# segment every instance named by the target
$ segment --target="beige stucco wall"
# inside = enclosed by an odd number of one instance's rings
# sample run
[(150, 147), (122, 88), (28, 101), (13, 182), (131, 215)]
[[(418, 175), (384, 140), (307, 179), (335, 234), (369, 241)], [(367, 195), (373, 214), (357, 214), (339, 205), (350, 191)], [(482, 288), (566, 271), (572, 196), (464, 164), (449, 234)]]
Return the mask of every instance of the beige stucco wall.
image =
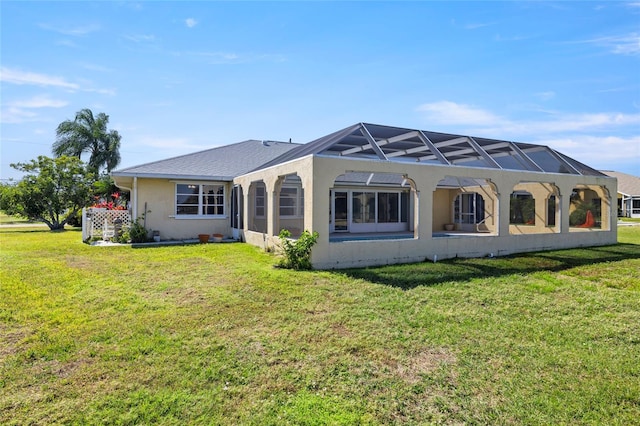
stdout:
[(433, 212), (433, 231), (440, 231), (444, 229), (444, 225), (447, 224), (453, 223), (453, 217), (452, 206), (458, 191), (457, 189), (438, 189), (433, 192), (433, 202), (432, 206)]
[(531, 194), (535, 201), (535, 224), (530, 225), (520, 224), (510, 224), (509, 229), (511, 235), (550, 233), (555, 233), (560, 232), (560, 222), (558, 218), (560, 204), (556, 205), (556, 224), (553, 226), (547, 226), (547, 204), (548, 200), (551, 195), (557, 195), (557, 188), (553, 184), (545, 182), (521, 182), (513, 187), (512, 192), (519, 191), (525, 191)]
[[(145, 224), (150, 233), (154, 230), (159, 230), (161, 240), (180, 240), (197, 238), (197, 235), (202, 233), (207, 234), (219, 233), (229, 237), (231, 233), (229, 214), (231, 186), (229, 182), (224, 183), (225, 187), (225, 211), (226, 215), (222, 218), (183, 218), (175, 215), (175, 200), (176, 182), (167, 179), (137, 178), (135, 184), (132, 178), (125, 179), (120, 177), (115, 179), (118, 185), (130, 189), (132, 210), (132, 217), (142, 220), (146, 216)], [(219, 182), (183, 181), (194, 183), (221, 183)]]
[[(573, 188), (580, 185), (594, 185), (605, 188), (607, 194), (616, 194), (616, 180), (611, 178), (459, 167), (358, 160), (352, 159), (309, 156), (264, 170), (239, 177), (235, 182), (244, 186), (246, 195), (251, 181), (262, 180), (266, 182), (270, 205), (274, 205), (274, 189), (279, 177), (295, 172), (302, 180), (305, 192), (304, 229), (319, 232), (319, 240), (312, 253), (312, 262), (316, 268), (342, 268), (417, 261), (435, 258), (468, 257), (492, 255), (497, 256), (520, 252), (611, 244), (616, 243), (615, 215), (606, 214), (606, 220), (604, 211), (611, 208), (611, 198), (603, 199), (603, 221), (608, 221), (604, 230), (587, 229), (569, 233), (568, 219), (569, 197)], [(336, 177), (349, 171), (359, 171), (404, 174), (415, 184), (417, 219), (414, 239), (329, 242), (329, 192), (333, 185)], [(434, 213), (433, 201), (450, 203), (455, 195), (435, 190), (438, 182), (448, 176), (469, 177), (488, 180), (495, 188), (499, 198), (492, 204), (497, 211), (491, 217), (495, 233), (466, 237), (432, 237), (433, 228), (451, 220), (448, 212)], [(511, 235), (509, 221), (509, 198), (514, 189), (523, 182), (537, 182), (554, 185), (558, 192), (559, 207), (565, 213), (557, 221), (556, 230), (530, 234)], [(266, 248), (277, 245), (277, 232), (270, 220), (265, 233), (245, 231), (246, 242)], [(269, 212), (272, 216), (275, 211), (272, 207)], [(487, 208), (490, 203), (485, 199)]]

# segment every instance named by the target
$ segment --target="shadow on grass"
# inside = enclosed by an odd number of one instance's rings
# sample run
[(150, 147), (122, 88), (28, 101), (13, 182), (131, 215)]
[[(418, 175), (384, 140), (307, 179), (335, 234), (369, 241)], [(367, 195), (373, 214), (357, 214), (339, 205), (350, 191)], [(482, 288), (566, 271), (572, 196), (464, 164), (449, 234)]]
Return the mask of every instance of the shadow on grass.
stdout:
[(464, 282), (475, 278), (496, 277), (518, 274), (525, 274), (546, 271), (555, 272), (586, 265), (640, 258), (640, 245), (632, 244), (616, 244), (618, 245), (520, 254), (496, 258), (459, 258), (444, 260), (437, 263), (427, 262), (411, 264), (383, 266), (360, 269), (349, 269), (336, 272), (353, 278), (400, 288), (406, 290), (412, 289), (420, 286), (430, 286), (448, 282)]
[(39, 233), (52, 234), (69, 232), (74, 233), (81, 233), (83, 229), (79, 228), (68, 228), (56, 230), (50, 230), (46, 225), (42, 224), (36, 224), (32, 226), (30, 225), (17, 225), (19, 226), (9, 225), (10, 226), (4, 225), (0, 226), (0, 233), (12, 233), (19, 234), (21, 233), (26, 234)]

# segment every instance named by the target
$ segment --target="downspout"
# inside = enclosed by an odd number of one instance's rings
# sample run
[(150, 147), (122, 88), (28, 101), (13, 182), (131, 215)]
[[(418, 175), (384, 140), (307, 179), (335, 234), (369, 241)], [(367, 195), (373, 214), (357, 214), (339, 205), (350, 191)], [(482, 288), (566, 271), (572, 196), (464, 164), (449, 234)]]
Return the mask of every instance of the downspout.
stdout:
[(132, 201), (132, 210), (133, 216), (135, 216), (131, 219), (134, 220), (137, 218), (137, 197), (138, 199), (137, 192), (137, 178), (135, 175), (133, 178), (132, 198), (131, 203)]

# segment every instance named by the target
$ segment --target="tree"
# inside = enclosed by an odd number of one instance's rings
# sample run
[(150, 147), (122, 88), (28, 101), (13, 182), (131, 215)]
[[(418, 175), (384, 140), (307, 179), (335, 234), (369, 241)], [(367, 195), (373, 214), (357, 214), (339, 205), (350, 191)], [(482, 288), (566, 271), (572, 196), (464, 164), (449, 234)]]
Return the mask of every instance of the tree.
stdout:
[(65, 155), (80, 158), (83, 153), (89, 153), (88, 166), (97, 179), (102, 168), (106, 169), (107, 173), (117, 167), (121, 159), (119, 151), (121, 136), (117, 131), (107, 129), (109, 118), (108, 114), (100, 113), (95, 117), (90, 109), (83, 109), (77, 113), (74, 121), (67, 120), (59, 124), (56, 132), (57, 138), (53, 145), (53, 154), (58, 157)]
[(62, 156), (55, 159), (40, 155), (37, 160), (32, 160), (28, 163), (11, 164), (11, 167), (26, 173), (22, 179), (16, 184), (3, 184), (0, 193), (0, 208), (8, 214), (23, 216), (35, 221), (44, 222), (52, 230), (64, 229), (65, 224), (90, 202), (93, 173), (77, 157)]

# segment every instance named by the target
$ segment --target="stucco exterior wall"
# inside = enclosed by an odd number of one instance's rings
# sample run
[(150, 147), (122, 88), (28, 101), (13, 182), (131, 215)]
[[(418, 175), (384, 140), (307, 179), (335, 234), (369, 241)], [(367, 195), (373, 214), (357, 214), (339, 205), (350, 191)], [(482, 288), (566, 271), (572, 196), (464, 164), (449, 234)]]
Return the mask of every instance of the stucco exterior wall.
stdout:
[(132, 216), (141, 218), (146, 215), (146, 228), (150, 231), (159, 229), (161, 240), (180, 240), (197, 238), (198, 234), (208, 234), (219, 233), (230, 237), (231, 232), (229, 215), (231, 184), (225, 182), (225, 216), (221, 218), (189, 218), (177, 216), (175, 212), (176, 182), (164, 179), (137, 178), (137, 195), (136, 210)]
[(548, 233), (555, 233), (560, 232), (560, 224), (557, 217), (560, 205), (556, 205), (556, 216), (555, 225), (551, 226), (547, 226), (547, 204), (548, 200), (551, 195), (556, 195), (557, 189), (554, 184), (543, 182), (521, 182), (514, 186), (513, 191), (526, 191), (535, 199), (535, 223), (531, 224), (510, 224), (510, 234), (514, 235)]
[(433, 231), (440, 231), (444, 230), (444, 225), (453, 223), (454, 218), (452, 216), (452, 206), (458, 191), (451, 189), (438, 189), (433, 192), (433, 201), (432, 205), (433, 213)]
[[(569, 231), (569, 199), (572, 189), (581, 185), (593, 185), (603, 188), (603, 193), (616, 195), (616, 180), (606, 177), (526, 172), (419, 164), (413, 164), (328, 157), (310, 156), (236, 178), (246, 191), (252, 181), (263, 180), (267, 186), (267, 192), (271, 194), (279, 177), (296, 172), (302, 180), (305, 193), (304, 229), (319, 232), (318, 244), (312, 250), (312, 262), (315, 268), (339, 268), (356, 267), (458, 257), (497, 256), (520, 252), (613, 244), (617, 241), (615, 215), (609, 212), (615, 205), (615, 199), (608, 195), (602, 199), (603, 221), (607, 222), (602, 229), (582, 229)], [(404, 174), (414, 184), (413, 191), (417, 215), (414, 239), (408, 239), (330, 242), (329, 222), (330, 218), (329, 194), (336, 177), (349, 171), (357, 171)], [(447, 176), (469, 177), (488, 180), (495, 188), (498, 195), (492, 220), (495, 234), (479, 234), (475, 236), (460, 236), (436, 237), (432, 235), (433, 227), (450, 220), (445, 213), (434, 213), (433, 202), (451, 202), (454, 191), (436, 191), (437, 183)], [(557, 187), (558, 207), (564, 213), (556, 221), (556, 229), (533, 234), (512, 235), (509, 220), (509, 198), (514, 189), (523, 182), (542, 182)], [(245, 231), (246, 242), (266, 248), (277, 246), (277, 230), (268, 223), (266, 233)]]

